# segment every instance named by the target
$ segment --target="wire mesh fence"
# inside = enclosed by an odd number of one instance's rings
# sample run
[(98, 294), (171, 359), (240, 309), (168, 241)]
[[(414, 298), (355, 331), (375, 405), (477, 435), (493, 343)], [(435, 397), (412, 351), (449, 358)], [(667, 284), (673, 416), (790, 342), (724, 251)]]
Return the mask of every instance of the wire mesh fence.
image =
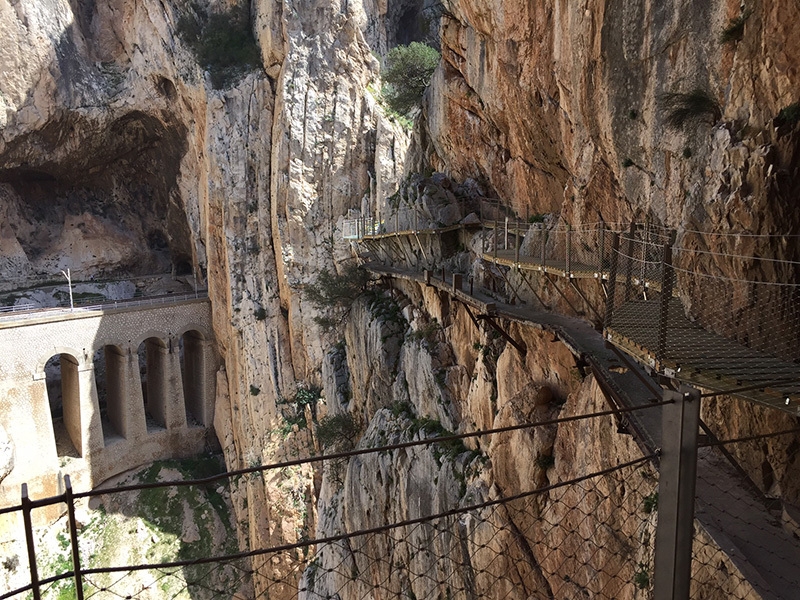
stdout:
[[(0, 594), (0, 598), (269, 598), (273, 597), (320, 598), (573, 598), (577, 593), (595, 598), (632, 598), (650, 587), (655, 519), (648, 498), (652, 498), (658, 483), (651, 456), (641, 456), (624, 462), (606, 461), (569, 464), (559, 468), (541, 456), (536, 462), (542, 471), (551, 473), (537, 485), (532, 481), (510, 494), (484, 482), (476, 473), (464, 475), (467, 492), (453, 502), (427, 506), (411, 502), (400, 520), (343, 521), (340, 531), (318, 531), (316, 538), (276, 547), (212, 555), (178, 553), (178, 559), (163, 560), (164, 550), (153, 549), (153, 530), (112, 530), (118, 547), (137, 549), (139, 560), (125, 564), (103, 564), (85, 524), (80, 526), (70, 515), (62, 540), (62, 554), (54, 560), (40, 547), (29, 520), (19, 536), (26, 538), (32, 563), (31, 584)], [(247, 469), (202, 480), (133, 485), (74, 494), (70, 490), (56, 497), (23, 502), (2, 512), (27, 515), (54, 505), (66, 506), (72, 516), (76, 502), (102, 496), (107, 510), (114, 511), (115, 496), (140, 489), (159, 496), (157, 504), (166, 516), (181, 502), (174, 487), (203, 488), (305, 462), (325, 464), (368, 454), (403, 453), (413, 446), (440, 457), (449, 440), (495, 435), (525, 429), (535, 436), (537, 428), (596, 419), (612, 424), (613, 410), (543, 423), (526, 423), (501, 430), (475, 432), (464, 436), (428, 437), (398, 444)], [(465, 449), (459, 461), (476, 454)], [(159, 522), (155, 512), (150, 521)]]
[[(721, 597), (739, 599), (770, 597), (788, 600), (795, 597), (800, 585), (800, 547), (797, 534), (800, 529), (800, 495), (796, 484), (800, 430), (796, 419), (766, 409), (758, 410), (743, 412), (749, 416), (761, 415), (760, 419), (748, 419), (735, 423), (723, 420), (705, 428), (708, 436), (699, 451), (695, 513), (696, 519), (693, 554), (691, 598)], [(719, 406), (711, 406), (712, 418), (719, 419), (731, 402), (720, 402)], [(718, 438), (716, 431), (732, 437)]]

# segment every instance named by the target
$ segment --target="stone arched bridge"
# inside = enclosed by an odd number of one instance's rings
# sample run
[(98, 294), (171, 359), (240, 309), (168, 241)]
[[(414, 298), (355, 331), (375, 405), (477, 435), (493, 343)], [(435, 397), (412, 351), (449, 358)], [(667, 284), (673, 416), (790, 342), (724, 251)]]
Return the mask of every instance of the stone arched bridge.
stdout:
[(54, 312), (41, 311), (26, 318), (0, 321), (0, 421), (14, 445), (14, 468), (0, 485), (0, 506), (19, 502), (20, 484), (27, 481), (33, 497), (59, 493), (63, 474), (69, 474), (77, 490), (90, 488), (116, 474), (157, 459), (188, 456), (204, 450), (213, 420), (213, 403), (218, 360), (213, 351), (210, 302), (205, 298), (184, 298), (167, 303), (154, 301)]

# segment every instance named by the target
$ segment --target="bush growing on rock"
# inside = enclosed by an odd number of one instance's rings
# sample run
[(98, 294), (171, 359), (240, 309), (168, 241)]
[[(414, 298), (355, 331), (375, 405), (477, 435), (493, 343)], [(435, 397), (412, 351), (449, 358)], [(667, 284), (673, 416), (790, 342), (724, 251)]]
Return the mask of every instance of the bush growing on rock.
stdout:
[(328, 314), (320, 317), (315, 317), (315, 321), (325, 329), (329, 329), (342, 322), (349, 312), (353, 302), (357, 298), (367, 290), (371, 280), (369, 273), (362, 267), (352, 262), (343, 269), (340, 274), (332, 273), (325, 268), (321, 271), (316, 282), (305, 286), (304, 291), (309, 302), (319, 309), (327, 309)]
[(660, 100), (667, 112), (665, 122), (668, 127), (677, 130), (681, 129), (686, 125), (706, 120), (715, 123), (721, 118), (722, 112), (718, 102), (714, 99), (708, 91), (701, 88), (696, 88), (687, 93), (670, 93), (662, 95)]
[(437, 50), (425, 44), (417, 42), (413, 42), (407, 46), (397, 46), (388, 53), (385, 59), (385, 66), (382, 76), (384, 86), (382, 91), (385, 99), (391, 110), (401, 115), (407, 115), (419, 105), (423, 94), (430, 81), (434, 71), (440, 61), (440, 56)]
[(243, 0), (231, 7), (228, 11), (207, 13), (198, 3), (192, 3), (187, 12), (181, 16), (177, 25), (177, 33), (190, 47), (200, 65), (209, 72), (212, 84), (215, 89), (222, 89), (230, 86), (246, 73), (260, 67), (260, 52), (251, 30), (249, 0)]

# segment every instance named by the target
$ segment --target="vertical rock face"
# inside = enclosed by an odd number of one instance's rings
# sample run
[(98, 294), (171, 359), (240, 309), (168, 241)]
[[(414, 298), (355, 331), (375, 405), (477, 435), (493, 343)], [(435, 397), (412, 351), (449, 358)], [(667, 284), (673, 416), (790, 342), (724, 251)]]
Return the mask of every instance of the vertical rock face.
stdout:
[[(739, 3), (724, 0), (701, 4), (591, 1), (582, 5), (557, 1), (488, 3), (474, 0), (452, 2), (442, 24), (442, 62), (426, 104), (427, 128), (419, 145), (435, 166), (463, 176), (484, 176), (495, 190), (521, 214), (560, 211), (562, 218), (573, 224), (595, 222), (601, 216), (608, 224), (649, 217), (669, 227), (687, 226), (707, 230), (733, 229), (772, 233), (798, 227), (797, 216), (785, 214), (798, 184), (792, 176), (798, 156), (796, 134), (771, 122), (781, 109), (797, 101), (799, 51), (795, 37), (782, 25), (798, 18), (798, 7), (789, 1), (740, 9)], [(711, 115), (677, 132), (665, 126), (669, 112), (662, 95), (695, 89), (702, 88), (720, 105), (720, 120)], [(722, 43), (720, 37), (731, 20), (744, 15), (741, 40)]]
[[(351, 255), (338, 227), (350, 209), (360, 213), (378, 196), (388, 195), (401, 174), (408, 135), (384, 118), (367, 89), (379, 66), (364, 38), (368, 23), (376, 40), (395, 39), (385, 28), (386, 3), (362, 8), (358, 3), (323, 0), (279, 3), (253, 0), (250, 13), (263, 65), (224, 90), (214, 90), (177, 32), (188, 2), (50, 1), (0, 4), (0, 34), (6, 42), (0, 55), (0, 210), (2, 217), (0, 276), (23, 282), (69, 265), (86, 278), (98, 274), (121, 278), (144, 273), (184, 270), (207, 282), (214, 310), (215, 339), (225, 367), (217, 376), (216, 429), (230, 469), (269, 461), (293, 446), (309, 443), (305, 432), (291, 433), (287, 440), (275, 433), (284, 424), (281, 411), (302, 384), (318, 384), (325, 347), (311, 307), (304, 304), (300, 290), (323, 268), (333, 269)], [(295, 472), (275, 481), (247, 480), (233, 496), (239, 512), (241, 544), (256, 547), (295, 540), (308, 524), (296, 505), (283, 502), (288, 488), (303, 502), (311, 502), (311, 472)], [(283, 578), (290, 567), (278, 564), (267, 576)], [(223, 10), (228, 3), (209, 2), (208, 10)]]
[[(521, 213), (558, 212), (571, 224), (652, 218), (669, 227), (797, 234), (797, 126), (771, 120), (797, 98), (800, 45), (792, 27), (800, 17), (796, 2), (758, 3), (746, 19), (741, 41), (721, 45), (718, 34), (741, 10), (736, 2), (680, 3), (453, 0), (443, 8), (427, 0), (252, 0), (250, 14), (263, 65), (224, 90), (215, 90), (176, 31), (189, 3), (179, 0), (0, 0), (0, 277), (21, 281), (65, 268), (116, 277), (186, 269), (208, 284), (218, 349), (225, 367), (217, 374), (216, 428), (229, 468), (253, 466), (304, 450), (313, 442), (308, 430), (286, 421), (287, 411), (298, 411), (297, 389), (325, 384), (331, 412), (358, 414), (367, 425), (363, 440), (378, 441), (383, 433), (400, 439), (416, 417), (432, 418), (448, 429), (509, 424), (552, 410), (555, 400), (590, 409), (600, 398), (590, 383), (576, 381), (568, 353), (536, 338), (528, 346), (545, 349), (523, 366), (507, 348), (499, 356), (475, 351), (471, 322), (423, 289), (408, 288), (401, 320), (377, 323), (374, 306), (358, 305), (345, 335), (348, 358), (328, 353), (330, 340), (313, 320), (320, 312), (304, 300), (302, 288), (352, 255), (340, 236), (343, 216), (363, 214), (394, 191), (404, 169), (409, 136), (384, 116), (366, 87), (377, 78), (378, 61), (370, 52), (433, 35), (439, 13), (443, 62), (427, 94), (414, 161), (452, 173), (455, 180), (478, 177)], [(499, 459), (482, 471), (472, 462), (450, 460), (436, 489), (425, 486), (441, 455), (390, 456), (352, 462), (341, 476), (323, 481), (319, 531), (370, 523), (377, 515), (337, 512), (332, 506), (385, 505), (385, 518), (399, 518), (421, 508), (388, 502), (393, 491), (377, 477), (403, 471), (410, 494), (442, 505), (463, 499), (462, 481), (474, 499), (491, 497), (491, 485), (511, 494), (524, 481), (543, 481), (546, 474), (521, 457), (552, 450), (565, 479), (569, 467), (557, 459), (582, 439), (566, 428), (532, 438), (496, 438), (492, 443)], [(271, 480), (248, 478), (234, 492), (241, 546), (261, 547), (297, 540), (315, 525), (313, 472), (297, 469)], [(666, 128), (662, 93), (687, 91), (703, 87), (721, 106), (721, 119), (674, 132)], [(286, 582), (270, 593), (291, 595), (294, 561), (259, 566), (258, 593), (268, 580)], [(519, 546), (531, 569), (514, 582), (530, 589), (546, 589), (546, 557), (532, 558)], [(796, 245), (770, 249), (755, 241), (747, 251), (798, 258)], [(783, 473), (763, 485), (791, 486)], [(712, 250), (740, 243), (723, 237)], [(331, 592), (345, 583), (319, 582)], [(212, 11), (231, 3), (209, 1)], [(354, 386), (346, 391), (347, 368)], [(619, 454), (634, 452), (625, 442)]]

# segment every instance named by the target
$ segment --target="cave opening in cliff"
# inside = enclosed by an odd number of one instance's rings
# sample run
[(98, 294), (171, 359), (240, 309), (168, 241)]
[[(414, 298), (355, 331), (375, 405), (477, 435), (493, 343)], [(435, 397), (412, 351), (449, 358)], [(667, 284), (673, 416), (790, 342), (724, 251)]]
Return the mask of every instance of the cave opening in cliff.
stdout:
[(192, 255), (191, 234), (177, 183), (181, 161), (186, 149), (186, 129), (167, 114), (154, 115), (134, 110), (109, 122), (100, 122), (69, 112), (63, 113), (43, 127), (9, 143), (0, 155), (0, 197), (6, 207), (6, 234), (13, 235), (17, 256), (7, 264), (0, 265), (0, 277), (21, 276), (40, 278), (57, 274), (68, 262), (73, 272), (89, 277), (119, 278), (172, 272), (175, 265)]
[(77, 458), (81, 456), (82, 442), (78, 362), (76, 358), (68, 354), (63, 353), (50, 357), (45, 366), (46, 386), (51, 419), (58, 457), (70, 457)]
[(123, 378), (126, 359), (125, 353), (118, 346), (108, 345), (102, 347), (95, 352), (93, 359), (93, 367), (104, 442), (106, 446), (125, 438), (124, 431), (124, 383)]
[(157, 337), (150, 337), (143, 341), (138, 348), (139, 365), (142, 394), (144, 405), (147, 429), (149, 433), (166, 429), (166, 400), (168, 348), (165, 342)]
[(205, 387), (204, 374), (206, 370), (204, 349), (207, 343), (204, 337), (199, 331), (192, 330), (186, 332), (180, 339), (180, 354), (184, 401), (187, 423), (190, 427), (207, 425), (205, 421)]

